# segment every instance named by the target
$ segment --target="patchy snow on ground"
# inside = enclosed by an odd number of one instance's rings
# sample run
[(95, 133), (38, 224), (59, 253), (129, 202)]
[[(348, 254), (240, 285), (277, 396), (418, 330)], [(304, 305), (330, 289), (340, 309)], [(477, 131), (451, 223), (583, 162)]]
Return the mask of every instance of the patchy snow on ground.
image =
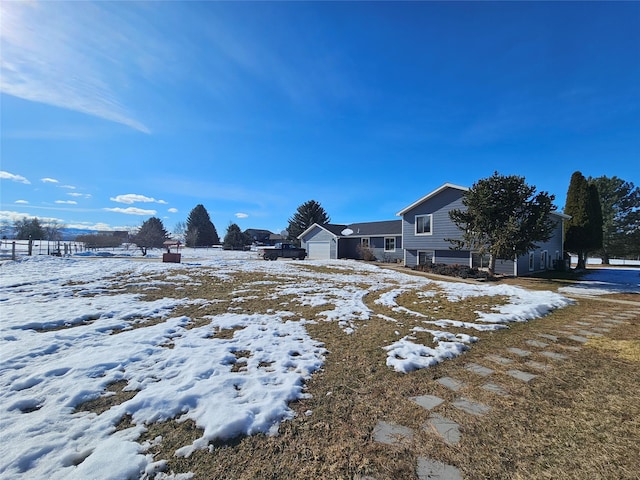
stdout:
[(587, 270), (581, 280), (570, 286), (560, 288), (559, 292), (569, 295), (601, 295), (619, 293), (640, 293), (640, 268), (604, 267), (600, 267)]
[[(422, 326), (412, 332), (429, 334), (433, 342), (423, 346), (411, 334), (386, 347), (388, 366), (400, 372), (410, 372), (462, 354), (478, 337), (446, 330), (452, 328), (480, 331), (504, 328), (507, 322), (531, 320), (570, 303), (569, 299), (551, 292), (532, 292), (516, 287), (435, 281), (359, 262), (261, 261), (252, 252), (184, 251), (181, 264), (168, 264), (136, 258), (75, 258), (33, 257), (0, 265), (0, 470), (1, 478), (141, 478), (164, 468), (164, 459), (153, 459), (139, 439), (147, 424), (174, 418), (180, 421), (193, 420), (203, 431), (201, 438), (178, 449), (175, 455), (188, 456), (195, 450), (206, 448), (211, 441), (258, 433), (277, 434), (280, 423), (293, 417), (288, 403), (305, 396), (305, 381), (322, 366), (327, 353), (320, 339), (312, 339), (304, 326), (310, 322), (335, 321), (345, 333), (353, 335), (373, 318), (394, 322), (393, 311), (414, 316)], [(178, 306), (219, 302), (216, 298), (163, 298), (151, 301), (125, 290), (128, 285), (152, 289), (168, 285), (180, 292), (185, 282), (195, 283), (227, 278), (237, 272), (258, 272), (273, 275), (269, 294), (287, 299), (281, 311), (243, 315), (233, 311), (209, 317), (194, 327), (190, 318), (173, 314)], [(401, 292), (413, 289), (428, 299), (434, 289), (453, 301), (475, 296), (501, 296), (502, 301), (485, 312), (477, 312), (477, 323), (427, 317), (395, 303)], [(105, 387), (118, 381), (127, 381), (126, 390), (137, 391), (135, 396), (99, 414), (76, 409), (84, 402), (105, 395)], [(296, 304), (323, 307), (317, 318), (305, 319), (295, 314)], [(374, 314), (365, 302), (365, 297), (390, 308), (388, 315)], [(234, 293), (238, 302), (255, 297), (255, 291), (245, 284)], [(131, 416), (132, 427), (116, 431), (116, 427), (125, 415)], [(232, 328), (234, 335), (217, 338), (213, 333)], [(331, 267), (329, 272), (310, 269), (308, 265)]]

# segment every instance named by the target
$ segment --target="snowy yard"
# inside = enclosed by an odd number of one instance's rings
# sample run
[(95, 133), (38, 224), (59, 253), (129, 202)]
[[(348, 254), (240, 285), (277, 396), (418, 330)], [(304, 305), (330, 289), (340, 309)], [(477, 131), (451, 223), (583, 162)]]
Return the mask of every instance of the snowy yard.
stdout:
[[(358, 262), (262, 261), (245, 252), (200, 251), (184, 253), (182, 265), (130, 258), (70, 258), (34, 257), (18, 262), (7, 262), (0, 267), (1, 343), (0, 374), (0, 432), (0, 475), (4, 478), (140, 478), (164, 470), (164, 461), (145, 452), (151, 444), (138, 441), (147, 424), (173, 418), (193, 420), (203, 431), (201, 438), (180, 448), (175, 455), (187, 456), (197, 449), (207, 449), (209, 442), (258, 433), (277, 434), (280, 423), (293, 417), (287, 403), (307, 395), (304, 382), (323, 365), (327, 352), (320, 338), (311, 338), (305, 326), (314, 322), (335, 322), (345, 335), (355, 335), (373, 321), (398, 324), (397, 340), (385, 346), (387, 368), (406, 373), (452, 358), (469, 349), (483, 331), (505, 328), (506, 323), (531, 320), (572, 302), (560, 294), (502, 285), (439, 282)], [(210, 284), (214, 287), (238, 276), (246, 280), (234, 285), (230, 305), (224, 312), (196, 319), (176, 313), (186, 308), (196, 311), (223, 301), (220, 297), (194, 298), (180, 294), (189, 285)], [(77, 408), (87, 401), (105, 395), (106, 387), (123, 379), (135, 396), (99, 414)], [(473, 320), (439, 316), (445, 305), (474, 300)], [(243, 303), (279, 305), (247, 313)], [(115, 430), (124, 415), (131, 415), (132, 427)], [(169, 287), (174, 296), (144, 295)], [(315, 308), (313, 317), (304, 318), (302, 306)], [(401, 301), (408, 293), (419, 299), (415, 304)], [(492, 304), (487, 298), (501, 299)]]

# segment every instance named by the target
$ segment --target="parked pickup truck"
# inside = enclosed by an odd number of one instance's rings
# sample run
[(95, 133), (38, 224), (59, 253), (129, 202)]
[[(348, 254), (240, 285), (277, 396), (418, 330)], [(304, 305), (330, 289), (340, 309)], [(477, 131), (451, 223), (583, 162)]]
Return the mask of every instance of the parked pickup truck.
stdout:
[(278, 257), (289, 258), (294, 258), (302, 260), (307, 256), (306, 250), (287, 243), (277, 243), (271, 247), (262, 247), (258, 249), (258, 256), (266, 260), (277, 260)]

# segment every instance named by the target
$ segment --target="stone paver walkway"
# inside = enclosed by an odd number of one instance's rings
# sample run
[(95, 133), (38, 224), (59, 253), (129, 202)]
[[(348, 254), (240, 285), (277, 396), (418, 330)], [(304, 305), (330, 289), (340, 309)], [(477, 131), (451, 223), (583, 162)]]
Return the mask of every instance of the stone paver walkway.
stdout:
[[(558, 363), (569, 359), (572, 352), (579, 352), (590, 338), (601, 337), (615, 327), (628, 323), (628, 320), (640, 314), (640, 309), (627, 312), (620, 312), (612, 316), (595, 313), (581, 320), (565, 325), (551, 333), (537, 333), (536, 337), (525, 340), (525, 344), (537, 350), (531, 351), (515, 347), (507, 347), (504, 351), (486, 355), (483, 360), (498, 367), (509, 368), (500, 372), (479, 363), (468, 363), (464, 366), (465, 370), (479, 379), (498, 378), (502, 375), (506, 375), (526, 383), (534, 382), (536, 378), (550, 370)], [(420, 395), (408, 399), (430, 412), (423, 430), (434, 435), (451, 447), (458, 445), (463, 439), (461, 426), (456, 422), (435, 411), (442, 405), (447, 403), (444, 399), (435, 395)], [(418, 457), (417, 462), (416, 473), (419, 480), (462, 480), (463, 476), (457, 467), (426, 457)], [(414, 433), (411, 429), (391, 422), (379, 421), (373, 431), (373, 438), (377, 442), (389, 445), (397, 445), (413, 441)], [(457, 397), (448, 404), (469, 415), (482, 416), (491, 413), (491, 406), (465, 397)], [(455, 394), (467, 386), (473, 386), (453, 377), (443, 377), (436, 380), (439, 385)], [(479, 387), (498, 396), (509, 397), (510, 393), (498, 383), (484, 381)], [(515, 359), (502, 355), (513, 355)], [(563, 340), (573, 344), (565, 345)]]

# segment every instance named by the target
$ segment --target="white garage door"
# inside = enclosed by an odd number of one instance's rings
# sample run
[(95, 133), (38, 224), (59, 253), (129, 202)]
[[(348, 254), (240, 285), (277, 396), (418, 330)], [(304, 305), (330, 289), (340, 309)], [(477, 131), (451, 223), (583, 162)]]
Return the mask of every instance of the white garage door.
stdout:
[(307, 242), (308, 254), (308, 259), (321, 260), (330, 259), (330, 242)]

